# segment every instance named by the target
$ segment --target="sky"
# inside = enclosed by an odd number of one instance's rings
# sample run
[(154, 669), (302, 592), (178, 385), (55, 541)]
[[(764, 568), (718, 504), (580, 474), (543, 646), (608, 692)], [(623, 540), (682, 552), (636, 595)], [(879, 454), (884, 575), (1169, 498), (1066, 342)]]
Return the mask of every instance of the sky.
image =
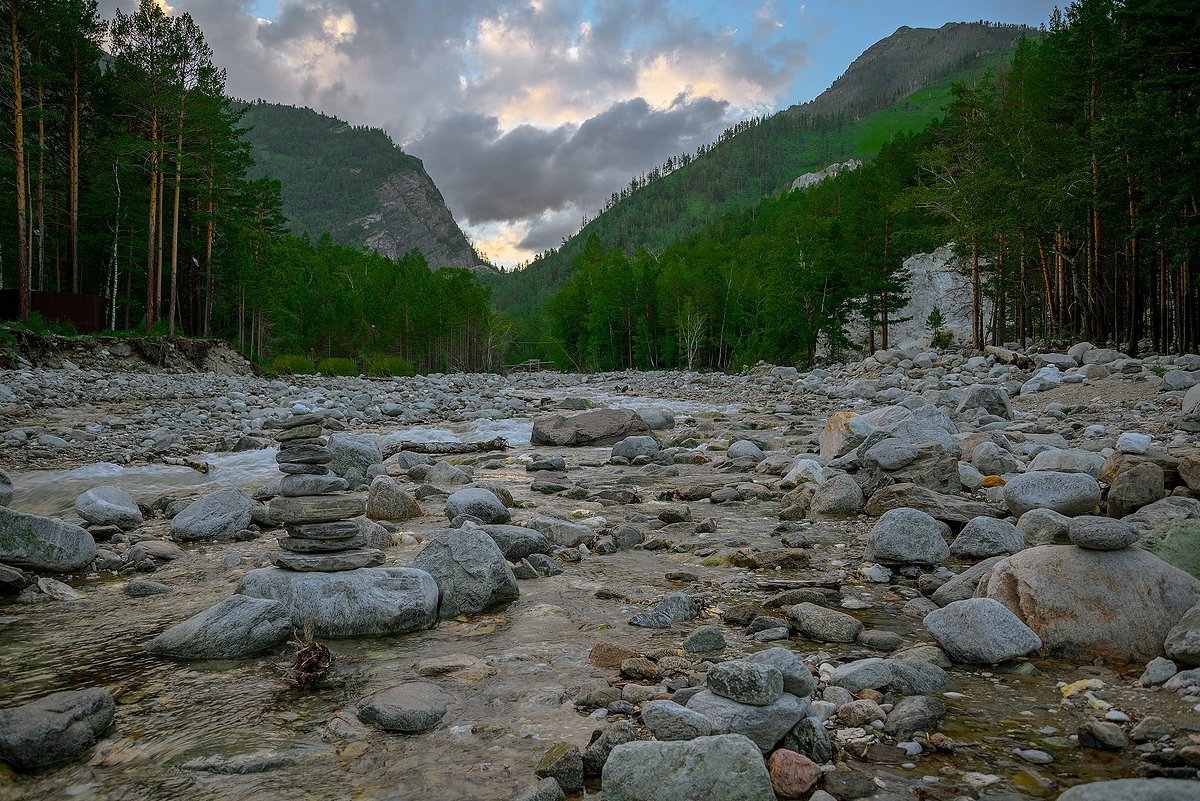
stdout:
[[(356, 124), (384, 128), (405, 151), (421, 158), (459, 224), (486, 257), (507, 268), (560, 244), (633, 176), (712, 140), (736, 121), (810, 100), (831, 84), (862, 51), (900, 27), (938, 27), (947, 22), (982, 20), (1037, 25), (1048, 20), (1054, 0), (806, 0), (287, 0), (166, 0), (171, 13), (190, 13), (205, 33), (217, 64), (228, 70), (227, 92), (234, 97), (306, 106)], [(133, 12), (137, 0), (100, 0), (100, 13), (109, 20), (115, 8)]]

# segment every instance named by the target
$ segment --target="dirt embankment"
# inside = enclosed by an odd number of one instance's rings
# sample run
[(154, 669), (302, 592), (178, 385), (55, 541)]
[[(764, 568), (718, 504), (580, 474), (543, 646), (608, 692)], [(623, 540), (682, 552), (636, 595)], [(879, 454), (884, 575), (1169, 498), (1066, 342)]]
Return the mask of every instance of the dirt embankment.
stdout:
[(40, 334), (21, 329), (0, 327), (0, 369), (17, 369), (23, 367), (61, 369), (69, 362), (79, 368), (131, 372), (210, 372), (223, 375), (251, 375), (259, 372), (255, 366), (223, 341), (172, 337), (121, 337), (109, 336), (69, 337), (50, 334)]

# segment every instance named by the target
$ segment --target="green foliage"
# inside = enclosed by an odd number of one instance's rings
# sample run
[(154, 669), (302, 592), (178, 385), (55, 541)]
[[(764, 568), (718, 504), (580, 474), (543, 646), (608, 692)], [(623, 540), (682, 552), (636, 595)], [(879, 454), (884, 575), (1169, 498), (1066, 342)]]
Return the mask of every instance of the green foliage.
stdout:
[(73, 337), (78, 336), (77, 330), (71, 322), (67, 321), (63, 322), (46, 320), (39, 311), (33, 310), (24, 321), (11, 323), (12, 328), (23, 329), (39, 335), (56, 335)]
[(930, 342), (932, 347), (941, 350), (949, 348), (953, 342), (953, 336), (951, 332), (945, 330), (946, 319), (939, 307), (935, 305), (928, 316), (925, 322), (926, 327), (930, 334)]
[(1200, 521), (1186, 520), (1173, 524), (1161, 538), (1143, 545), (1156, 554), (1160, 558), (1200, 579)]
[(403, 357), (377, 353), (364, 356), (365, 372), (367, 376), (378, 377), (415, 376), (415, 370), (413, 364)]
[(293, 355), (279, 355), (274, 358), (266, 370), (271, 376), (284, 375), (313, 375), (318, 372), (313, 360), (305, 356)]
[(346, 377), (359, 375), (358, 365), (354, 360), (342, 357), (328, 357), (321, 360), (317, 366), (317, 370), (321, 375)]

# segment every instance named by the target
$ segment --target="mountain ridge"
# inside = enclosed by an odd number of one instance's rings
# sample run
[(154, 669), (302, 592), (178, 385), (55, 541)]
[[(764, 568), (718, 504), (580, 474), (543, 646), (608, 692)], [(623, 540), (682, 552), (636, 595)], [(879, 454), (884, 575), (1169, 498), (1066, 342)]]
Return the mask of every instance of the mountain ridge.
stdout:
[(255, 165), (247, 172), (252, 177), (268, 176), (281, 181), (284, 213), (293, 232), (318, 236), (326, 232), (339, 244), (364, 246), (397, 260), (413, 249), (420, 251), (432, 268), (455, 267), (480, 272), (495, 271), (477, 253), (458, 225), (420, 159), (404, 152), (384, 130), (361, 126), (303, 107), (259, 101), (246, 104), (243, 120)]

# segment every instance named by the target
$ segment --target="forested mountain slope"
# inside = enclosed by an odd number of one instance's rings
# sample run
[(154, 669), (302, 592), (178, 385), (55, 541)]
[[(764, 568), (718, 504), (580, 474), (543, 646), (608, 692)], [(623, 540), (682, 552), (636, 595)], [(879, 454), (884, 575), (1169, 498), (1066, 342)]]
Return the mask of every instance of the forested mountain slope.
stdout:
[[(766, 196), (785, 190), (798, 175), (853, 157), (872, 156), (897, 133), (920, 131), (939, 115), (951, 99), (950, 86), (1007, 59), (1023, 33), (1036, 34), (1030, 29), (981, 23), (957, 23), (934, 30), (902, 28), (861, 55), (831, 88), (811, 103), (738, 124), (695, 155), (675, 156), (646, 176), (635, 176), (626, 188), (613, 194), (604, 210), (555, 251), (542, 255), (521, 271), (487, 277), (494, 305), (523, 320), (539, 314), (542, 304), (570, 277), (572, 264), (590, 237), (629, 253), (643, 246), (655, 252), (730, 212), (753, 205)], [(897, 101), (897, 87), (914, 87)]]
[(268, 176), (282, 182), (283, 210), (294, 233), (308, 232), (315, 237), (328, 230), (335, 242), (347, 245), (365, 245), (387, 257), (398, 258), (417, 248), (432, 267), (450, 266), (476, 270), (487, 269), (455, 222), (440, 193), (417, 158), (405, 153), (380, 129), (352, 125), (309, 109), (261, 102), (247, 105), (243, 119), (255, 164), (250, 171), (251, 177)]

